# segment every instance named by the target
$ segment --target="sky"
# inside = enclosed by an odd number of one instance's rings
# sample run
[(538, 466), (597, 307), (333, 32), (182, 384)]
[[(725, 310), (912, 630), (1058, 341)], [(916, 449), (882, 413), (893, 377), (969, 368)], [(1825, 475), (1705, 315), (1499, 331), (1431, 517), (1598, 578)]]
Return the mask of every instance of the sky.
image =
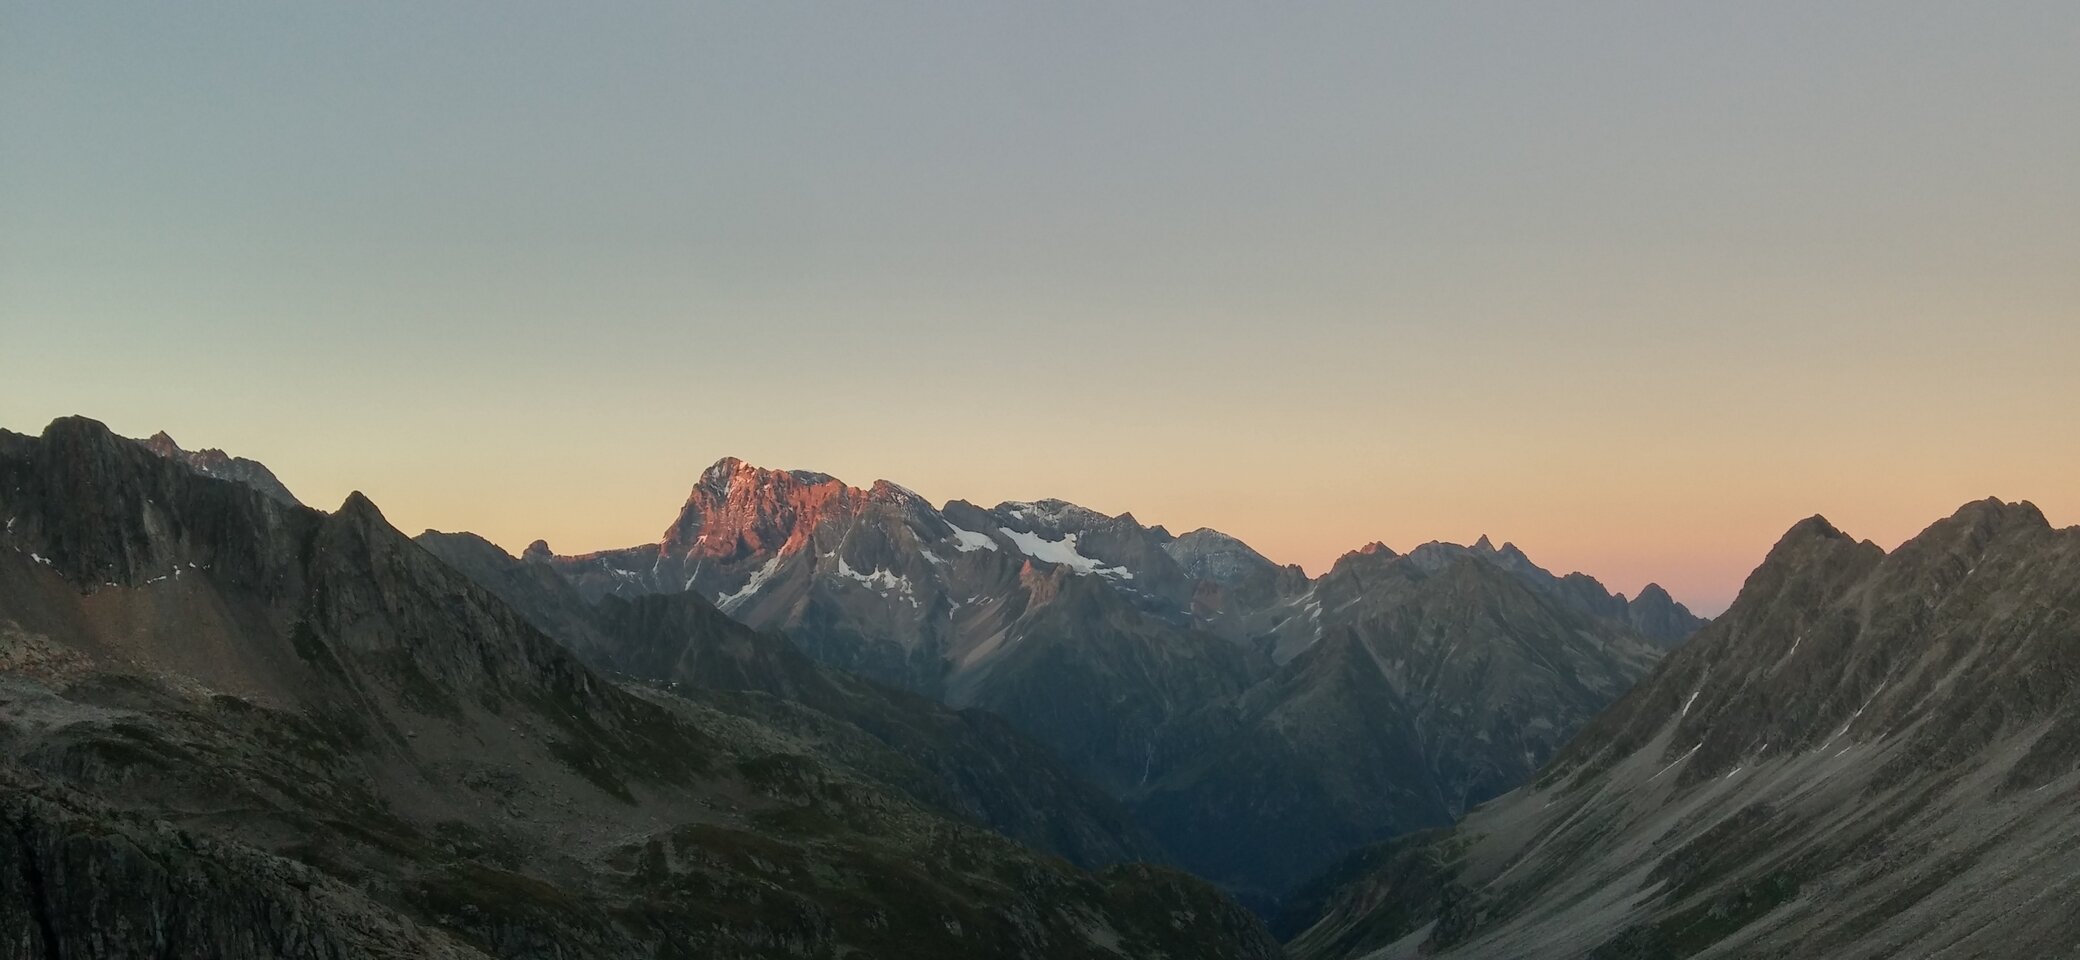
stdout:
[(265, 460), (305, 501), (328, 508), (359, 488), (401, 529), (473, 529), (514, 550), (540, 536), (565, 553), (654, 541), (703, 467), (721, 456), (904, 484), (935, 500), (1066, 499), (1182, 530), (1212, 525), (1316, 573), (1362, 542), (1512, 540), (1549, 568), (1585, 570), (1626, 593), (1654, 580), (1703, 612), (1717, 612), (1785, 527), (1816, 512), (1888, 548), (1972, 498), (2031, 499), (2059, 525), (2080, 522), (2080, 11), (2075, 3), (1048, 3), (0, 3), (0, 426), (30, 432), (66, 413)]

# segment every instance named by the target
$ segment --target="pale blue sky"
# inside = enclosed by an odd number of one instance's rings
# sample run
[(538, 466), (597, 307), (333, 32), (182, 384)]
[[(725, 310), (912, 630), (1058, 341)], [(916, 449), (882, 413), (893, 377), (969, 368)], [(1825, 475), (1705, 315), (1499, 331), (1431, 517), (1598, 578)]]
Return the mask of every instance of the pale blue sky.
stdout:
[(2080, 520), (2080, 387), (2080, 6), (2071, 3), (1421, 4), (294, 4), (0, 3), (0, 425), (24, 430), (73, 411), (263, 458), (320, 505), (361, 487), (404, 526), (474, 527), (513, 547), (545, 534), (566, 550), (623, 545), (661, 530), (700, 466), (722, 455), (906, 483), (938, 499), (1064, 496), (1183, 528), (1213, 524), (1314, 568), (1356, 543), (1495, 535), (1630, 590), (1652, 578), (1710, 609), (1789, 521), (1823, 511), (1854, 532), (1895, 540), (1970, 496), (2033, 497), (2061, 522)]

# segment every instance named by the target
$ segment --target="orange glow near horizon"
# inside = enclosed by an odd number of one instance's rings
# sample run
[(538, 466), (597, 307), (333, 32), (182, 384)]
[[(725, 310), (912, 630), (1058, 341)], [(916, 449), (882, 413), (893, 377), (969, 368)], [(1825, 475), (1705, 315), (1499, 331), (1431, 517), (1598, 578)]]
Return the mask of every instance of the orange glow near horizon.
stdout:
[(70, 413), (266, 461), (300, 497), (328, 508), (360, 488), (401, 528), (473, 529), (512, 549), (540, 536), (567, 553), (654, 541), (703, 467), (724, 454), (866, 482), (885, 475), (937, 501), (1059, 498), (1173, 528), (1217, 527), (1314, 572), (1364, 542), (1512, 540), (1543, 566), (1585, 572), (1630, 595), (1651, 579), (1705, 613), (1722, 608), (1783, 529), (1813, 513), (1889, 547), (1972, 498), (2032, 499), (2056, 522), (2080, 521), (2080, 132), (2069, 92), (2080, 88), (2080, 5), (1910, 4), (1880, 17), (1848, 5), (1356, 4), (1329, 7), (1039, 4), (543, 6), (495, 24), (467, 5), (298, 5), (292, 15), (171, 5), (21, 4), (0, 36), (0, 425), (29, 432)]
[[(1375, 539), (1402, 553), (1430, 539), (1469, 544), (1482, 535), (1518, 545), (1536, 562), (1558, 573), (1579, 570), (1628, 595), (1655, 581), (1700, 614), (1719, 614), (1784, 529), (1819, 512), (1850, 534), (1890, 549), (1971, 499), (2031, 499), (2061, 526), (2080, 517), (2080, 496), (2054, 472), (2071, 451), (2045, 449), (2038, 465), (1958, 458), (1873, 487), (1840, 470), (1862, 454), (1766, 473), (1688, 463), (1670, 446), (1661, 471), (1637, 465), (1622, 483), (1602, 467), (1571, 478), (1548, 462), (1544, 484), (1520, 485), (1521, 478), (1492, 469), (1471, 469), (1467, 459), (1365, 467), (1297, 469), (1292, 460), (1252, 461), (1239, 470), (1183, 463), (1160, 475), (1144, 460), (1136, 472), (1043, 461), (1028, 479), (1014, 461), (921, 462), (913, 471), (867, 468), (856, 450), (821, 463), (780, 455), (744, 457), (759, 466), (821, 470), (862, 488), (884, 474), (940, 504), (958, 498), (984, 504), (1055, 497), (1180, 533), (1205, 525), (1238, 536), (1276, 562), (1296, 563), (1317, 576), (1343, 554)], [(473, 530), (515, 554), (538, 537), (567, 554), (654, 542), (674, 517), (700, 471), (723, 452), (644, 461), (641, 449), (621, 450), (619, 461), (574, 433), (548, 446), (505, 446), (466, 439), (416, 451), (373, 434), (321, 443), (310, 433), (225, 439), (183, 427), (174, 438), (191, 449), (215, 445), (267, 463), (308, 504), (330, 510), (353, 488), (366, 492), (401, 530)], [(155, 422), (124, 418), (110, 422), (120, 433), (141, 437), (161, 427)], [(1721, 480), (1709, 490), (1680, 482), (1685, 474)], [(1998, 485), (1988, 478), (1998, 470), (2016, 478)]]

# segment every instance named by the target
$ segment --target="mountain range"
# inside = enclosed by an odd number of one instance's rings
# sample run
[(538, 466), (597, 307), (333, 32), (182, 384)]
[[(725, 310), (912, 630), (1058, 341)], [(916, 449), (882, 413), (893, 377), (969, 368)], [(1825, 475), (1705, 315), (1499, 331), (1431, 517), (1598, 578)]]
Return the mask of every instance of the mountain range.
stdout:
[(1130, 811), (1181, 864), (1262, 908), (1355, 846), (1413, 829), (1446, 825), (1469, 806), (1517, 785), (1701, 621), (1654, 586), (1629, 602), (1583, 574), (1551, 575), (1512, 545), (1427, 543), (1404, 557), (1378, 544), (1352, 553), (1318, 579), (1272, 562), (1237, 538), (1206, 528), (1180, 535), (1055, 499), (981, 507), (957, 499), (939, 508), (890, 480), (858, 488), (823, 473), (764, 469), (727, 457), (704, 471), (657, 543), (589, 554), (560, 556), (539, 540), (522, 553), (542, 590), (590, 601), (696, 594), (750, 627), (784, 634), (814, 660), (962, 708), (987, 710), (1052, 748)]
[(1552, 575), (1511, 544), (1365, 545), (1312, 579), (1212, 529), (1180, 535), (1058, 501), (933, 507), (900, 486), (718, 462), (657, 544), (575, 557), (533, 543), (517, 557), (471, 533), (402, 535), (359, 493), (328, 514), (305, 507), (260, 463), (65, 418), (35, 437), (0, 433), (0, 933), (0, 955), (30, 957), (900, 956), (1365, 958), (2052, 957), (2080, 942), (2080, 698), (2080, 528), (2054, 529), (2032, 504), (1975, 501), (1889, 553), (1814, 516), (1784, 534), (1723, 616), (1704, 624), (1655, 586), (1628, 600), (1582, 574)]

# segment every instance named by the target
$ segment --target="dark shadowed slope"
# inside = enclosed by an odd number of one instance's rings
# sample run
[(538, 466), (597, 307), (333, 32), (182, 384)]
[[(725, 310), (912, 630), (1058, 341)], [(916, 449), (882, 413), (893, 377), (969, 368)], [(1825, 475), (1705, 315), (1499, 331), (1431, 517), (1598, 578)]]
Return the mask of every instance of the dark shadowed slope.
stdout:
[(1173, 757), (1131, 802), (1188, 867), (1263, 902), (1319, 871), (1353, 848), (1411, 830), (1447, 825), (1466, 809), (1522, 783), (1587, 720), (1653, 665), (1657, 652), (1622, 623), (1591, 616), (1475, 553), (1432, 566), (1382, 550), (1350, 554), (1309, 590), (1305, 629), (1320, 634), (1275, 675), (1179, 734)]
[(1815, 517), (1792, 528), (1749, 579), (1735, 604), (1584, 730), (1534, 784), (1485, 806), (1452, 828), (1372, 849), (1325, 876), (1296, 904), (1289, 926), (1299, 956), (1592, 957), (2065, 957), (2080, 939), (2080, 875), (2071, 868), (2080, 843), (2080, 529), (2053, 530), (2033, 506), (1988, 500), (1969, 504), (1888, 555)]

